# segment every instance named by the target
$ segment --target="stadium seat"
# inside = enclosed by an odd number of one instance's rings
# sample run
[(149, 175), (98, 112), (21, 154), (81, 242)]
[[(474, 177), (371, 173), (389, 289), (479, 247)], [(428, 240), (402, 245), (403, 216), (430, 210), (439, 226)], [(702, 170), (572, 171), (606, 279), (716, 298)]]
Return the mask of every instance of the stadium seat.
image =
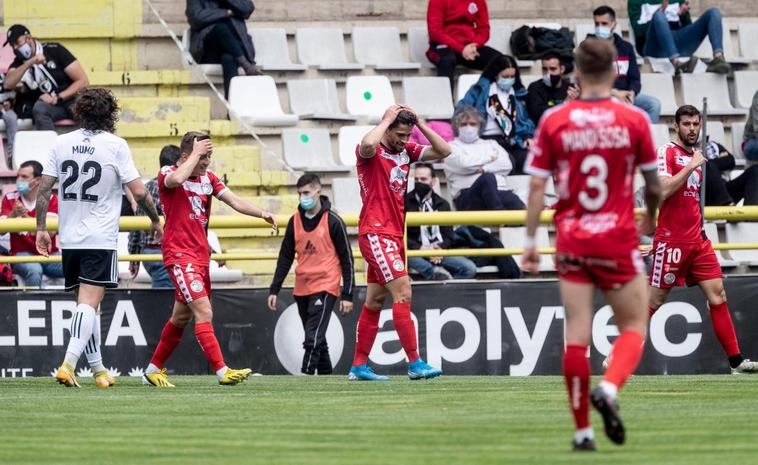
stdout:
[(365, 134), (373, 128), (373, 126), (367, 126), (344, 126), (340, 127), (338, 135), (339, 159), (339, 163), (345, 166), (356, 166), (356, 146), (358, 145)]
[(589, 34), (594, 34), (595, 30), (594, 23), (577, 23), (575, 31), (575, 45), (579, 45)]
[[(34, 127), (33, 120), (30, 118), (23, 119), (17, 119), (17, 130), (22, 131), (32, 130)], [(6, 129), (4, 120), (0, 119), (0, 132), (5, 132)]]
[[(758, 237), (758, 223), (746, 222), (728, 223), (725, 225), (726, 229), (726, 239), (728, 243), (754, 243)], [(730, 255), (733, 259), (741, 263), (745, 263), (751, 266), (758, 266), (758, 250), (731, 250)]]
[(430, 62), (426, 56), (426, 53), (429, 48), (429, 41), (427, 28), (424, 26), (414, 26), (408, 28), (408, 33), (407, 37), (410, 57), (411, 62), (419, 63), (422, 68), (434, 68), (435, 66)]
[[(526, 235), (526, 227), (502, 227), (500, 230), (500, 240), (506, 249), (522, 249), (524, 245), (524, 238)], [(549, 233), (547, 227), (539, 227), (535, 239), (537, 248), (546, 248), (551, 247), (549, 237)], [(554, 272), (555, 268), (553, 255), (541, 254), (540, 259), (539, 271), (544, 272)], [(520, 264), (522, 255), (513, 255), (514, 260)]]
[(726, 147), (726, 139), (724, 126), (723, 122), (719, 121), (713, 121), (709, 120), (707, 123), (707, 134), (710, 140), (717, 142)]
[(17, 132), (14, 140), (13, 169), (18, 169), (19, 165), (26, 161), (35, 160), (45, 165), (50, 150), (54, 144), (58, 133), (51, 131), (21, 131)]
[(663, 145), (667, 144), (671, 141), (671, 137), (669, 133), (669, 127), (665, 124), (652, 124), (650, 128), (653, 140), (654, 147), (657, 149)]
[[(735, 49), (732, 42), (729, 28), (725, 25), (723, 29), (723, 36), (724, 58), (729, 62), (735, 64), (749, 64), (751, 60), (735, 53)], [(701, 43), (699, 47), (695, 52), (694, 55), (700, 58), (709, 60), (713, 58), (713, 50), (709, 40), (706, 38)]]
[(743, 23), (738, 25), (738, 35), (741, 54), (745, 57), (750, 59), (756, 63), (758, 60), (758, 47), (755, 46), (758, 44), (758, 23)]
[(285, 71), (289, 72), (306, 70), (307, 66), (302, 64), (292, 63), (290, 59), (286, 33), (284, 28), (249, 28), (248, 31), (252, 38), (255, 48), (255, 58), (257, 66), (262, 70), (267, 71)]
[(399, 28), (392, 26), (386, 27), (353, 27), (352, 32), (352, 41), (355, 58), (357, 62), (377, 69), (394, 70), (407, 70), (418, 69), (422, 66), (418, 63), (403, 61), (403, 55), (401, 46)]
[(736, 102), (737, 107), (749, 109), (751, 106), (755, 95), (758, 91), (758, 71), (736, 71), (734, 74), (734, 78)]
[(454, 110), (450, 85), (450, 81), (445, 77), (404, 77), (402, 82), (403, 96), (403, 101), (412, 108), (421, 116), (427, 119), (451, 119)]
[(332, 197), (335, 209), (338, 213), (345, 214), (359, 214), (362, 207), (362, 200), (360, 194), (358, 179), (354, 177), (350, 178), (336, 178), (332, 179)]
[(299, 61), (305, 65), (317, 68), (326, 71), (341, 71), (360, 70), (365, 67), (361, 64), (348, 62), (342, 29), (336, 28), (313, 27), (296, 28), (295, 37)]
[(641, 73), (641, 93), (647, 95), (653, 96), (659, 99), (661, 104), (661, 115), (671, 116), (675, 114), (678, 107), (675, 97), (675, 93), (673, 80), (671, 76), (665, 74), (655, 73)]
[(352, 121), (356, 118), (345, 113), (341, 110), (338, 98), (336, 83), (334, 79), (300, 79), (300, 80), (287, 80), (287, 86), (291, 111), (302, 119), (319, 119)]
[[(499, 51), (504, 54), (512, 55), (510, 45), (510, 38), (512, 33), (512, 29), (510, 25), (498, 24), (490, 24), (490, 38), (486, 45), (487, 45)], [(518, 67), (529, 68), (536, 63), (532, 60), (517, 60)]]
[(182, 35), (182, 52), (183, 58), (182, 62), (183, 66), (198, 66), (204, 74), (222, 76), (223, 72), (221, 64), (197, 64), (190, 53), (190, 38), (191, 30), (187, 27)]
[(328, 128), (284, 128), (282, 132), (283, 157), (285, 162), (294, 169), (306, 171), (319, 171), (323, 172), (336, 171), (344, 171), (349, 168), (340, 167), (335, 162)]
[(681, 74), (682, 95), (684, 103), (693, 105), (702, 109), (703, 98), (707, 96), (708, 102), (708, 115), (743, 115), (747, 113), (747, 110), (734, 108), (730, 100), (726, 76), (722, 74), (711, 73), (693, 74)]
[[(707, 237), (714, 245), (720, 243), (718, 224), (713, 222), (705, 222), (703, 226)], [(729, 257), (728, 251), (721, 251), (719, 250), (715, 252), (721, 266), (725, 268), (732, 268), (738, 266), (740, 263), (734, 260)]]
[(745, 123), (743, 122), (741, 123), (732, 123), (731, 127), (732, 143), (732, 152), (738, 162), (740, 161), (744, 161), (744, 155), (742, 150), (742, 146), (744, 133)]
[(346, 82), (346, 104), (348, 113), (352, 115), (366, 117), (372, 122), (378, 122), (381, 118), (388, 107), (395, 104), (395, 99), (389, 79), (385, 76), (349, 76)]
[(525, 88), (528, 88), (530, 84), (531, 84), (542, 79), (542, 75), (528, 74), (522, 74), (521, 77), (522, 83)]
[(269, 76), (236, 76), (231, 81), (229, 91), (229, 102), (233, 112), (232, 119), (239, 119), (256, 126), (292, 126), (297, 124), (298, 120), (297, 114), (285, 114), (282, 110), (274, 80)]
[(462, 74), (458, 76), (456, 87), (456, 102), (459, 102), (465, 95), (472, 86), (478, 81), (481, 76), (480, 74)]

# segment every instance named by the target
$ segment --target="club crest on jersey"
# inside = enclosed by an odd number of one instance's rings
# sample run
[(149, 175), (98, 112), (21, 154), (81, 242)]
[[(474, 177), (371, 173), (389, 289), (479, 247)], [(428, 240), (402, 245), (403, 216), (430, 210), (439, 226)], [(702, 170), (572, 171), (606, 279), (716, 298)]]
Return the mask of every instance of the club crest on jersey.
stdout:
[(207, 182), (203, 182), (201, 186), (202, 192), (207, 195), (209, 195), (212, 193), (213, 189), (212, 185), (211, 184)]
[(674, 274), (672, 273), (666, 273), (664, 276), (664, 283), (668, 285), (673, 284), (676, 278)]
[(195, 280), (191, 282), (190, 287), (194, 292), (201, 292), (203, 289), (203, 285), (199, 280)]
[(404, 264), (402, 260), (398, 259), (396, 259), (393, 263), (393, 269), (394, 267), (395, 271), (400, 272), (404, 270)]
[(393, 192), (400, 193), (405, 193), (406, 187), (406, 183), (408, 172), (405, 166), (397, 166), (390, 169), (389, 184), (390, 188)]
[(478, 12), (478, 8), (475, 2), (472, 1), (468, 6), (468, 12), (472, 15), (476, 14)]
[(569, 118), (576, 126), (583, 127), (589, 125), (612, 125), (615, 121), (615, 114), (613, 111), (596, 108), (591, 109), (575, 109), (570, 112)]

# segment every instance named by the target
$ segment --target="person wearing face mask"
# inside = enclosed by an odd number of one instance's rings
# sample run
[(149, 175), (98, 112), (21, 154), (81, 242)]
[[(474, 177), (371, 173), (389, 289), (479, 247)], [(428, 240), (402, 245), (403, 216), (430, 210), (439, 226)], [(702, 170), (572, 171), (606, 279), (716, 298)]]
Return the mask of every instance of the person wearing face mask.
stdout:
[[(16, 191), (9, 192), (3, 196), (0, 211), (0, 218), (35, 218), (35, 208), (43, 167), (38, 161), (30, 160), (21, 164), (17, 172)], [(62, 263), (57, 263), (20, 263), (12, 264), (12, 271), (23, 280), (25, 286), (34, 287), (41, 287), (43, 275), (56, 279), (63, 278)], [(36, 236), (28, 232), (10, 233), (10, 254), (16, 256), (40, 256), (36, 248)], [(58, 197), (52, 194), (47, 215), (53, 217), (57, 216), (58, 208)], [(53, 245), (52, 252), (57, 253), (57, 248)]]
[(42, 43), (36, 40), (25, 26), (16, 23), (8, 29), (5, 45), (10, 44), (14, 50), (15, 59), (9, 68), (5, 78), (4, 89), (13, 90), (22, 83), (23, 96), (22, 103), (23, 111), (16, 110), (20, 117), (28, 117), (30, 112), (36, 130), (54, 130), (54, 121), (73, 117), (71, 109), (77, 93), (89, 85), (87, 75), (79, 62), (69, 50), (59, 43)]
[(479, 79), (456, 105), (456, 109), (463, 106), (472, 106), (478, 110), (484, 121), (480, 137), (497, 141), (508, 153), (512, 161), (514, 174), (522, 174), (528, 150), (532, 143), (536, 126), (529, 116), (526, 106), (527, 92), (521, 81), (517, 64), (514, 58), (508, 55), (500, 55), (491, 60)]
[[(307, 375), (332, 374), (332, 364), (328, 350), (326, 332), (335, 303), (340, 299), (339, 312), (344, 316), (353, 311), (354, 262), (345, 224), (338, 214), (333, 211), (328, 197), (321, 194), (321, 184), (317, 175), (306, 173), (297, 180), (297, 189), (300, 199), (298, 210), (289, 221), (282, 243), (267, 303), (271, 311), (277, 311), (278, 294), (295, 258), (297, 258), (293, 294), (305, 332), (303, 346), (305, 350), (302, 363), (301, 372)], [(340, 279), (343, 286), (340, 292)]]
[(495, 140), (479, 138), (479, 133), (483, 123), (483, 118), (475, 108), (470, 106), (456, 108), (452, 121), (455, 138), (450, 144), (452, 152), (443, 165), (447, 180), (449, 191), (457, 210), (520, 210), (525, 208), (524, 204), (514, 192), (508, 188), (507, 177), (512, 169), (512, 162), (506, 151)]
[(647, 113), (652, 123), (658, 123), (661, 109), (660, 100), (653, 96), (641, 94), (641, 78), (634, 48), (631, 43), (627, 42), (618, 34), (613, 31), (617, 27), (615, 10), (608, 6), (600, 6), (593, 11), (593, 16), (595, 27), (594, 38), (613, 41), (617, 51), (617, 57), (615, 63), (616, 78), (613, 85), (612, 96), (628, 104), (634, 105)]
[[(408, 266), (414, 269), (426, 280), (467, 279), (473, 279), (476, 274), (476, 265), (468, 258), (461, 256), (434, 256), (432, 257), (408, 257)], [(447, 211), (451, 210), (449, 203), (433, 191), (438, 181), (431, 164), (425, 163), (417, 163), (414, 168), (414, 190), (405, 194), (405, 212), (413, 211), (422, 212)], [(407, 228), (407, 242), (409, 250), (429, 249), (442, 250), (451, 248), (454, 237), (454, 232), (451, 226), (416, 226)]]
[(570, 83), (567, 79), (563, 79), (563, 76), (566, 72), (566, 66), (561, 60), (560, 55), (556, 52), (547, 52), (541, 59), (543, 78), (529, 85), (526, 102), (529, 115), (534, 123), (538, 123), (544, 112), (548, 109), (569, 100), (577, 98), (579, 91), (577, 86)]

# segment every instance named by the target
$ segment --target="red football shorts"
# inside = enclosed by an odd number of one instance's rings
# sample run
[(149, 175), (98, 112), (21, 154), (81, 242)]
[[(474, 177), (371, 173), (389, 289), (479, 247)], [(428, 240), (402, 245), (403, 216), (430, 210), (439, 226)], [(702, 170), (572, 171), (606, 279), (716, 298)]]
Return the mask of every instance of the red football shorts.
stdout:
[(721, 267), (714, 251), (710, 240), (705, 239), (697, 243), (681, 243), (658, 241), (654, 241), (653, 249), (654, 258), (649, 280), (652, 287), (666, 289), (686, 284), (691, 286), (703, 281), (714, 279), (719, 279), (723, 277)]
[(639, 274), (644, 272), (645, 268), (640, 252), (637, 248), (606, 257), (594, 257), (582, 256), (568, 252), (557, 252), (556, 257), (556, 262), (559, 278), (574, 282), (592, 284), (603, 290), (618, 289)]
[(211, 292), (211, 283), (209, 273), (209, 269), (207, 265), (200, 265), (189, 263), (187, 264), (180, 264), (166, 265), (168, 273), (174, 285), (176, 300), (184, 304), (188, 304), (201, 298), (206, 297), (210, 298)]
[(358, 242), (360, 251), (367, 265), (367, 283), (376, 283), (384, 285), (393, 280), (407, 275), (403, 237), (399, 236), (387, 235), (371, 233), (367, 233), (359, 236)]

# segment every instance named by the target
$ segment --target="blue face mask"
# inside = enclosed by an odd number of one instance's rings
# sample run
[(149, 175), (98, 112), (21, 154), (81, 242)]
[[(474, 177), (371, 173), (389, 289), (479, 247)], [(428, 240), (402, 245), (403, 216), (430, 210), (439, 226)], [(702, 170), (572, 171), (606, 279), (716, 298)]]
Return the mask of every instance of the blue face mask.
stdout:
[(515, 78), (499, 78), (497, 81), (497, 86), (500, 90), (504, 91), (508, 91), (514, 86), (515, 82)]
[(598, 26), (596, 27), (595, 28), (595, 35), (597, 38), (606, 40), (611, 38), (613, 33), (612, 32), (612, 28), (611, 28), (604, 26)]
[(311, 210), (312, 209), (316, 206), (316, 201), (315, 196), (308, 196), (302, 195), (300, 198), (299, 203), (302, 208), (307, 211)]
[(28, 182), (26, 181), (19, 181), (16, 183), (16, 187), (19, 193), (23, 195), (27, 194), (30, 190), (31, 188)]

